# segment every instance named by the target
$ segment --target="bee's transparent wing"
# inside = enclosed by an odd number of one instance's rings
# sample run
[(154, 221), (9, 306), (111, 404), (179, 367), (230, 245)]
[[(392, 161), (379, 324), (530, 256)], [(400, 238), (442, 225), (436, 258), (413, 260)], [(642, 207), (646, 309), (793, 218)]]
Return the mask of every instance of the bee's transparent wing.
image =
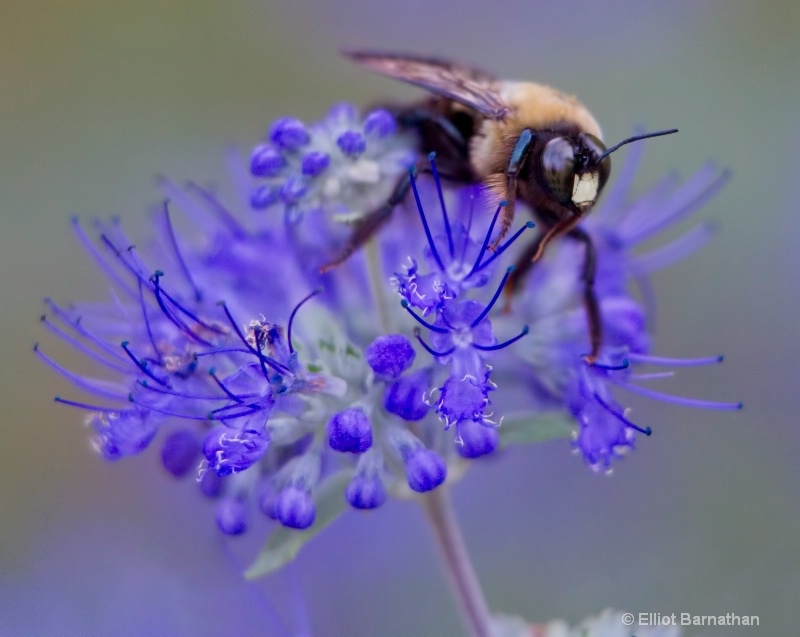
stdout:
[(445, 61), (402, 54), (381, 53), (364, 51), (345, 51), (344, 54), (362, 66), (374, 71), (421, 87), (435, 94), (460, 103), (491, 119), (502, 121), (511, 110), (500, 98), (497, 91), (498, 80), (485, 72), (465, 66)]

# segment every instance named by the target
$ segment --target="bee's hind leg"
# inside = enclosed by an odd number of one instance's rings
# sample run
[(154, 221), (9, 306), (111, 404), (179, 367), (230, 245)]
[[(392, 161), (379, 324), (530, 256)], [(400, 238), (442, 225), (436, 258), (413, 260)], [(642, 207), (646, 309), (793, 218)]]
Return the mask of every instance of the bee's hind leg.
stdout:
[[(339, 255), (332, 261), (320, 268), (320, 273), (325, 273), (344, 263), (351, 255), (373, 237), (390, 218), (395, 208), (403, 202), (411, 188), (411, 174), (408, 170), (398, 181), (389, 199), (379, 208), (369, 213), (353, 225), (353, 232)], [(414, 174), (432, 173), (432, 169), (428, 159), (420, 160), (416, 164), (414, 168)], [(450, 166), (446, 165), (438, 168), (438, 173), (441, 177), (455, 181), (461, 181), (460, 176), (450, 171)]]
[(344, 263), (351, 255), (377, 233), (380, 229), (390, 218), (393, 211), (405, 198), (411, 187), (411, 176), (407, 171), (398, 181), (391, 195), (385, 204), (371, 212), (354, 224), (354, 229), (343, 249), (334, 260), (320, 268), (320, 272), (325, 273)]

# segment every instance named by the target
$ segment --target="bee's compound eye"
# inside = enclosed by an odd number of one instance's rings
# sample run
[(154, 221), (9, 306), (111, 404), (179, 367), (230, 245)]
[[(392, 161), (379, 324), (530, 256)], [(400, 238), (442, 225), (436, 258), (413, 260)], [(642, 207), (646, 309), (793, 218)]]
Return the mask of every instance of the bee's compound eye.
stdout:
[(559, 203), (568, 204), (571, 200), (575, 170), (573, 144), (565, 137), (556, 137), (547, 143), (542, 154), (542, 168), (544, 181), (547, 187)]

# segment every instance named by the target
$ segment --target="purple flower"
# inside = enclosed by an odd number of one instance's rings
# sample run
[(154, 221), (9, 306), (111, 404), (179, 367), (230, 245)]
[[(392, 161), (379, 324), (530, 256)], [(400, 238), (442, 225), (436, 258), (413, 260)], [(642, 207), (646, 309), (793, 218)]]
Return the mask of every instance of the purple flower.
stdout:
[[(429, 491), (461, 475), (466, 460), (494, 453), (505, 433), (498, 413), (523, 414), (521, 427), (537, 428), (540, 416), (558, 409), (575, 422), (574, 446), (593, 469), (606, 469), (650, 430), (631, 421), (619, 394), (625, 391), (695, 407), (732, 409), (740, 406), (672, 397), (645, 385), (672, 372), (640, 372), (642, 366), (700, 366), (720, 359), (673, 360), (654, 357), (644, 307), (628, 293), (626, 284), (695, 248), (703, 237), (695, 235), (639, 258), (629, 248), (677, 220), (718, 186), (709, 168), (661, 202), (662, 187), (647, 196), (645, 203), (622, 207), (622, 224), (599, 218), (586, 224), (596, 241), (600, 260), (596, 283), (604, 334), (601, 362), (587, 366), (582, 357), (588, 347), (579, 258), (567, 239), (553, 243), (504, 313), (498, 303), (512, 269), (506, 259), (530, 233), (531, 222), (523, 223), (493, 252), (504, 202), (492, 202), (482, 188), (443, 185), (433, 156), (430, 177), (410, 178), (419, 224), (397, 212), (374, 238), (375, 250), (358, 254), (323, 276), (319, 268), (339, 255), (351, 229), (342, 227), (382, 205), (416, 157), (414, 145), (388, 111), (376, 110), (361, 119), (353, 105), (336, 105), (322, 122), (308, 126), (290, 117), (278, 120), (249, 156), (254, 188), (237, 172), (241, 200), (258, 209), (281, 209), (285, 215), (238, 213), (194, 183), (182, 189), (165, 180), (161, 185), (175, 206), (186, 214), (198, 237), (177, 234), (167, 205), (154, 221), (156, 245), (140, 256), (117, 223), (95, 225), (97, 243), (75, 221), (76, 238), (114, 287), (110, 304), (62, 306), (50, 300), (42, 325), (104, 371), (93, 376), (72, 372), (35, 347), (41, 362), (92, 399), (56, 398), (61, 403), (87, 412), (100, 456), (112, 461), (142, 452), (156, 439), (164, 468), (175, 477), (196, 472), (200, 492), (217, 500), (216, 522), (223, 534), (245, 533), (255, 509), (284, 529), (277, 536), (328, 522), (345, 508), (377, 509), (394, 494)], [(392, 313), (389, 295), (400, 296)]]

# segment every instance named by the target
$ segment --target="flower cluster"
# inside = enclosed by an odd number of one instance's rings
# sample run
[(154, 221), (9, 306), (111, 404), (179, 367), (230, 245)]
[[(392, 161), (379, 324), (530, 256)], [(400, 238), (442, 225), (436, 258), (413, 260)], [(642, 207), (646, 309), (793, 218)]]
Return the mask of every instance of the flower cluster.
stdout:
[[(690, 213), (719, 186), (719, 173), (709, 166), (682, 188), (671, 182), (657, 186), (641, 203), (627, 204), (615, 189), (587, 226), (598, 247), (600, 267), (596, 284), (604, 323), (603, 361), (589, 366), (583, 359), (588, 343), (576, 244), (556, 242), (526, 280), (522, 293), (498, 306), (516, 254), (535, 224), (526, 221), (493, 251), (501, 209), (481, 186), (456, 188), (442, 183), (431, 155), (431, 178), (410, 175), (414, 205), (401, 205), (368, 247), (323, 276), (319, 267), (334, 260), (342, 245), (342, 227), (329, 221), (360, 219), (382, 203), (415, 160), (413, 139), (401, 133), (389, 112), (374, 110), (361, 121), (354, 107), (340, 104), (319, 124), (307, 127), (295, 119), (280, 119), (251, 154), (250, 171), (259, 183), (242, 194), (255, 210), (282, 207), (285, 215), (235, 214), (206, 189), (163, 182), (170, 200), (156, 219), (158, 241), (147, 258), (140, 256), (117, 223), (95, 225), (96, 243), (77, 220), (72, 224), (79, 242), (113, 285), (111, 303), (62, 306), (50, 300), (44, 326), (92, 360), (105, 373), (95, 378), (67, 370), (36, 347), (43, 362), (93, 399), (55, 398), (58, 402), (87, 411), (99, 454), (113, 461), (159, 444), (164, 467), (176, 477), (194, 475), (204, 496), (217, 499), (216, 523), (227, 535), (245, 532), (256, 509), (290, 530), (323, 525), (348, 505), (361, 510), (379, 507), (390, 497), (428, 491), (463, 473), (469, 462), (506, 444), (573, 432), (573, 445), (591, 467), (604, 470), (651, 429), (632, 423), (616, 396), (616, 388), (696, 407), (731, 409), (741, 406), (675, 398), (641, 385), (673, 372), (641, 372), (640, 366), (692, 366), (719, 362), (721, 357), (685, 360), (659, 358), (650, 353), (649, 304), (641, 305), (627, 291), (629, 278), (647, 290), (646, 275), (701, 245), (708, 230), (694, 231), (666, 247), (642, 256), (631, 252), (638, 242)], [(176, 231), (169, 206), (179, 206), (202, 237), (188, 237)], [(544, 435), (539, 417), (560, 411), (572, 427)], [(621, 182), (630, 182), (631, 166), (623, 168)]]

